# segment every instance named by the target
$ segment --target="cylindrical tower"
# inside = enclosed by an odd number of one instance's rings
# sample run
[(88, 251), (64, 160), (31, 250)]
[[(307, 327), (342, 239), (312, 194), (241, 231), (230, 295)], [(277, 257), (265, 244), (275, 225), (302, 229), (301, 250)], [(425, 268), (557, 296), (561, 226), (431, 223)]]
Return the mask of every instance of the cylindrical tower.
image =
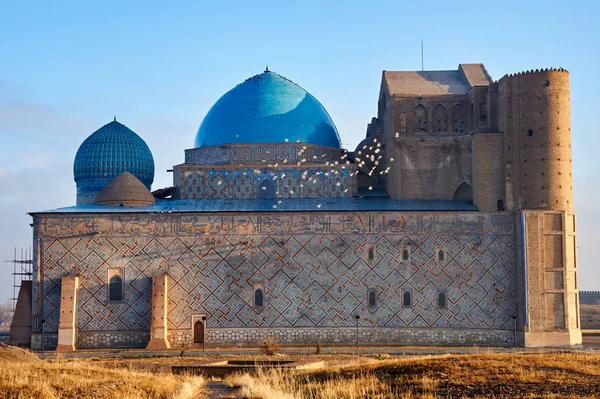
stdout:
[(569, 76), (567, 71), (560, 69), (547, 69), (526, 72), (503, 77), (499, 82), (499, 128), (505, 135), (505, 168), (507, 204), (508, 209), (537, 209), (573, 211), (572, 172), (571, 149)]

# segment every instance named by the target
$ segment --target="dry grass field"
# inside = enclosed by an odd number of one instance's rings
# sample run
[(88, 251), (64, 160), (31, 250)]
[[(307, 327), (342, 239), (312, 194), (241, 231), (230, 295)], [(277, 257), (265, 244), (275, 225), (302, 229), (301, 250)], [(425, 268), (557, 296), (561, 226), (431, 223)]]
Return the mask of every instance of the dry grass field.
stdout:
[[(455, 355), (416, 356), (397, 358), (386, 356), (324, 355), (306, 355), (284, 356), (289, 359), (325, 360), (326, 369), (314, 371), (287, 371), (279, 369), (259, 370), (257, 374), (237, 374), (226, 378), (225, 384), (240, 388), (234, 395), (239, 398), (288, 399), (318, 399), (399, 398), (407, 399), (474, 398), (600, 398), (600, 353), (571, 352), (567, 353), (486, 353)], [(59, 357), (42, 361), (28, 351), (4, 346), (0, 351), (0, 398), (196, 398), (215, 397), (208, 392), (201, 377), (181, 377), (170, 374), (170, 365), (197, 364), (218, 359), (267, 358), (263, 356), (242, 355), (238, 356), (224, 355), (118, 358), (66, 359)]]
[(41, 360), (29, 352), (15, 347), (0, 347), (0, 398), (38, 398), (43, 399), (66, 398), (124, 398), (128, 399), (157, 398), (188, 399), (206, 397), (202, 377), (182, 377), (164, 373), (155, 373), (135, 371), (124, 368), (110, 368), (84, 360), (68, 360), (61, 359)]
[(278, 370), (264, 370), (257, 375), (243, 374), (228, 377), (226, 381), (229, 385), (240, 387), (239, 397), (246, 398), (281, 399), (352, 398), (429, 398), (600, 398), (600, 354), (564, 353), (560, 354), (502, 354), (448, 355), (383, 361), (376, 364), (346, 367), (337, 367), (313, 373), (289, 372)]

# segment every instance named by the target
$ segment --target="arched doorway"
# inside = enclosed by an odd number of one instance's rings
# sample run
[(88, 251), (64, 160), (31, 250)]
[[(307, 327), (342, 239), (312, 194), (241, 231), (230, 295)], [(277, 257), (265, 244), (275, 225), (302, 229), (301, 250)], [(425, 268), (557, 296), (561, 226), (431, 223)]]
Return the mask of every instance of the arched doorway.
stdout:
[(202, 344), (204, 341), (204, 323), (200, 320), (199, 320), (194, 323), (193, 339), (195, 344)]

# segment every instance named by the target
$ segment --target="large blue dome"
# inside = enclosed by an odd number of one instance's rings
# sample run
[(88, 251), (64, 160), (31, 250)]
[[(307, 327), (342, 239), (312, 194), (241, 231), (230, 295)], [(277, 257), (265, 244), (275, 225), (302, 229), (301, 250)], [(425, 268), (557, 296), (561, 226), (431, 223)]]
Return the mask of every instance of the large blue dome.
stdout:
[(238, 143), (278, 143), (288, 141), (340, 148), (340, 137), (330, 116), (318, 100), (306, 91), (291, 81), (273, 72), (267, 71), (248, 79), (225, 94), (213, 105), (199, 127), (195, 141), (195, 148), (202, 147)]
[[(115, 177), (126, 171), (134, 175), (150, 190), (154, 177), (155, 168), (152, 154), (145, 141), (130, 129), (115, 120), (105, 125), (96, 131), (83, 142), (76, 153), (74, 164), (74, 179), (77, 185), (78, 203), (92, 202), (96, 195), (100, 191)], [(94, 198), (79, 200), (88, 194)]]

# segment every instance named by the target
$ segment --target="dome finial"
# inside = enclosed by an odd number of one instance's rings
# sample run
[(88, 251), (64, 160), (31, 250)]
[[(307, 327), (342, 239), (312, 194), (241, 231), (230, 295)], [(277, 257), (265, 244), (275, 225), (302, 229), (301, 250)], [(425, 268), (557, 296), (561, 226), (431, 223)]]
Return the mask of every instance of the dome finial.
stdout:
[(270, 72), (268, 65), (267, 64), (264, 72)]
[(116, 121), (116, 116), (114, 116), (114, 121)]

